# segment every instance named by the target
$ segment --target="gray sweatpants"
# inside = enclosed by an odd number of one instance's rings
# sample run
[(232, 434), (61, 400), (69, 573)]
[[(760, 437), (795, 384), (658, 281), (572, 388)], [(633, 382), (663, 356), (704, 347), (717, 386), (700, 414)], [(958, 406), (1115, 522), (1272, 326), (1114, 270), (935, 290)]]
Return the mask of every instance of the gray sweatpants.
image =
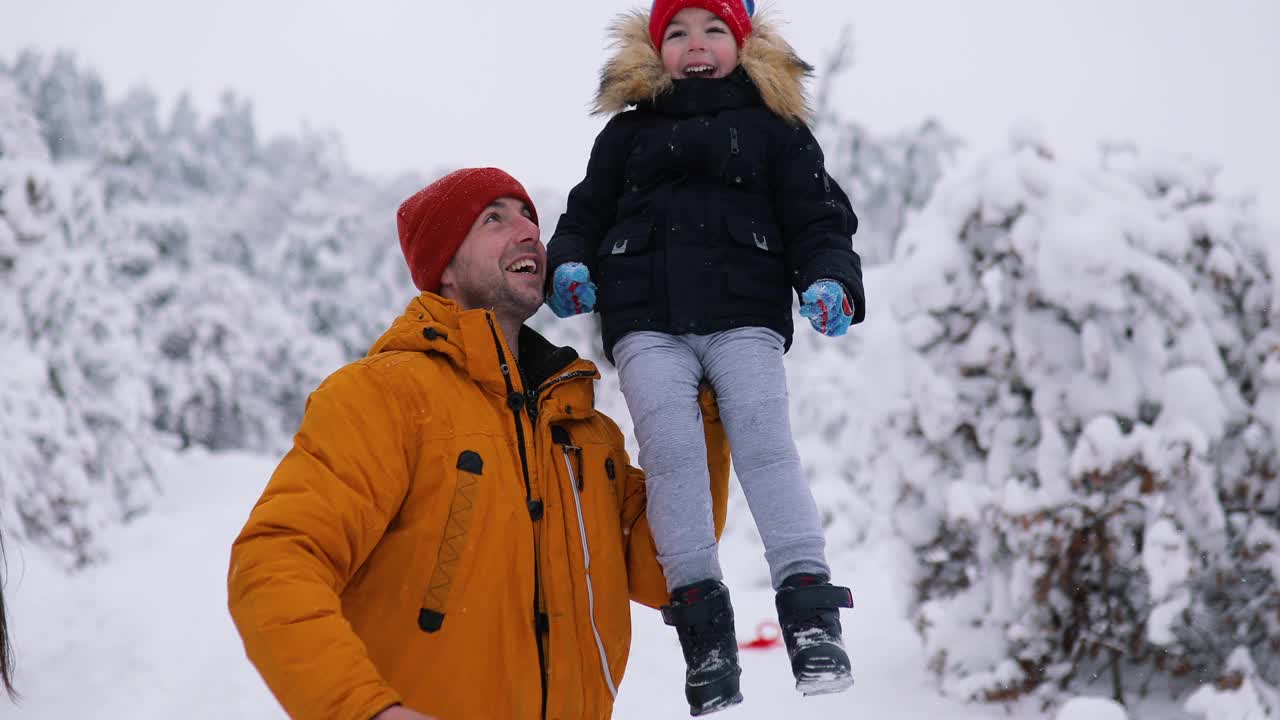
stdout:
[(802, 469), (790, 428), (782, 336), (767, 328), (745, 327), (708, 335), (675, 335), (645, 331), (628, 333), (616, 343), (613, 353), (639, 447), (638, 463), (645, 472), (648, 497), (647, 513), (669, 590), (707, 579), (722, 579), (715, 537), (702, 421), (697, 398), (700, 381), (705, 377), (715, 389), (721, 417), (731, 448), (732, 462), (763, 542), (774, 589), (788, 576), (798, 572), (829, 572), (820, 517)]

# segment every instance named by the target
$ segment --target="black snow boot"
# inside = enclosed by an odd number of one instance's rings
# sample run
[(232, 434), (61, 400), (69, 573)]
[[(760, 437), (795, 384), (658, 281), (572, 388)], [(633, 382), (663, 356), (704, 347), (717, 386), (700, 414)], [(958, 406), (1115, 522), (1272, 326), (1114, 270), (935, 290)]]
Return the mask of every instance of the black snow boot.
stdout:
[(663, 622), (676, 628), (686, 662), (686, 694), (692, 716), (706, 715), (742, 702), (739, 686), (740, 669), (733, 613), (727, 587), (719, 581), (706, 580), (679, 588), (672, 592), (671, 604), (662, 608)]
[(824, 574), (794, 574), (785, 579), (776, 596), (776, 605), (783, 636), (796, 680), (796, 689), (807, 696), (845, 691), (853, 684), (850, 661), (843, 645), (839, 608), (853, 608), (851, 591), (847, 588), (832, 585)]

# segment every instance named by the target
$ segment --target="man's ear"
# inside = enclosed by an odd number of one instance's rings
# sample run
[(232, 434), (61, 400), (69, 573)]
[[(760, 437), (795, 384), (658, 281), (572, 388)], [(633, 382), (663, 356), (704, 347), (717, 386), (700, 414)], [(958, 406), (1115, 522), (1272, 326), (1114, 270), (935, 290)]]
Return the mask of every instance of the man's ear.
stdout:
[(441, 279), (439, 295), (448, 299), (457, 299), (455, 279), (456, 275), (456, 255), (444, 269), (441, 275)]

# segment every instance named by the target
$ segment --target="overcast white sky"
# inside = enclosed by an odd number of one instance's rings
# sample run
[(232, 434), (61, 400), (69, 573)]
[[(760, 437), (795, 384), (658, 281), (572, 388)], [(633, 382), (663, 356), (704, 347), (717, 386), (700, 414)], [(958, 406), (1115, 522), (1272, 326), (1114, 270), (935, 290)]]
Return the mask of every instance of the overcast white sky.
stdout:
[[(420, 171), (479, 164), (500, 165), (532, 185), (566, 190), (580, 178), (592, 140), (603, 123), (586, 112), (605, 53), (603, 30), (614, 14), (641, 3), (609, 0), (516, 1), (367, 0), (363, 2), (239, 0), (193, 3), (152, 0), (0, 0), (0, 58), (11, 61), (19, 48), (72, 49), (83, 62), (98, 67), (117, 97), (133, 84), (148, 84), (169, 102), (184, 88), (207, 110), (226, 87), (252, 98), (260, 127), (267, 135), (308, 126), (338, 130), (356, 167), (373, 172)], [(837, 101), (848, 115), (884, 132), (916, 123), (932, 113), (979, 149), (1000, 143), (1014, 122), (1036, 120), (1061, 153), (1078, 157), (1104, 139), (1131, 138), (1148, 147), (1190, 152), (1223, 165), (1229, 188), (1257, 188), (1265, 213), (1280, 218), (1280, 0), (1073, 0), (1053, 3), (1009, 0), (795, 0), (773, 4), (789, 23), (785, 34), (810, 62), (821, 62), (845, 22), (853, 25), (858, 63), (839, 86)]]

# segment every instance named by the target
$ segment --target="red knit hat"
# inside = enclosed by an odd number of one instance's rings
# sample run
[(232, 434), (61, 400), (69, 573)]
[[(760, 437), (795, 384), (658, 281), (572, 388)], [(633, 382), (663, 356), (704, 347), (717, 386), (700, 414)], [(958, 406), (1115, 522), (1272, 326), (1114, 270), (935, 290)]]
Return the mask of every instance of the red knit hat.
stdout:
[(397, 211), (397, 224), (402, 250), (417, 288), (422, 291), (439, 292), (442, 272), (450, 262), (483, 209), (498, 198), (509, 197), (522, 201), (529, 209), (534, 223), (538, 222), (534, 205), (522, 185), (506, 172), (495, 168), (469, 168), (453, 172), (437, 180), (405, 200)]
[(654, 47), (660, 50), (662, 46), (663, 34), (674, 16), (683, 9), (694, 7), (705, 9), (725, 21), (736, 40), (740, 48), (752, 32), (751, 16), (754, 11), (754, 0), (655, 0), (651, 9), (649, 30)]

